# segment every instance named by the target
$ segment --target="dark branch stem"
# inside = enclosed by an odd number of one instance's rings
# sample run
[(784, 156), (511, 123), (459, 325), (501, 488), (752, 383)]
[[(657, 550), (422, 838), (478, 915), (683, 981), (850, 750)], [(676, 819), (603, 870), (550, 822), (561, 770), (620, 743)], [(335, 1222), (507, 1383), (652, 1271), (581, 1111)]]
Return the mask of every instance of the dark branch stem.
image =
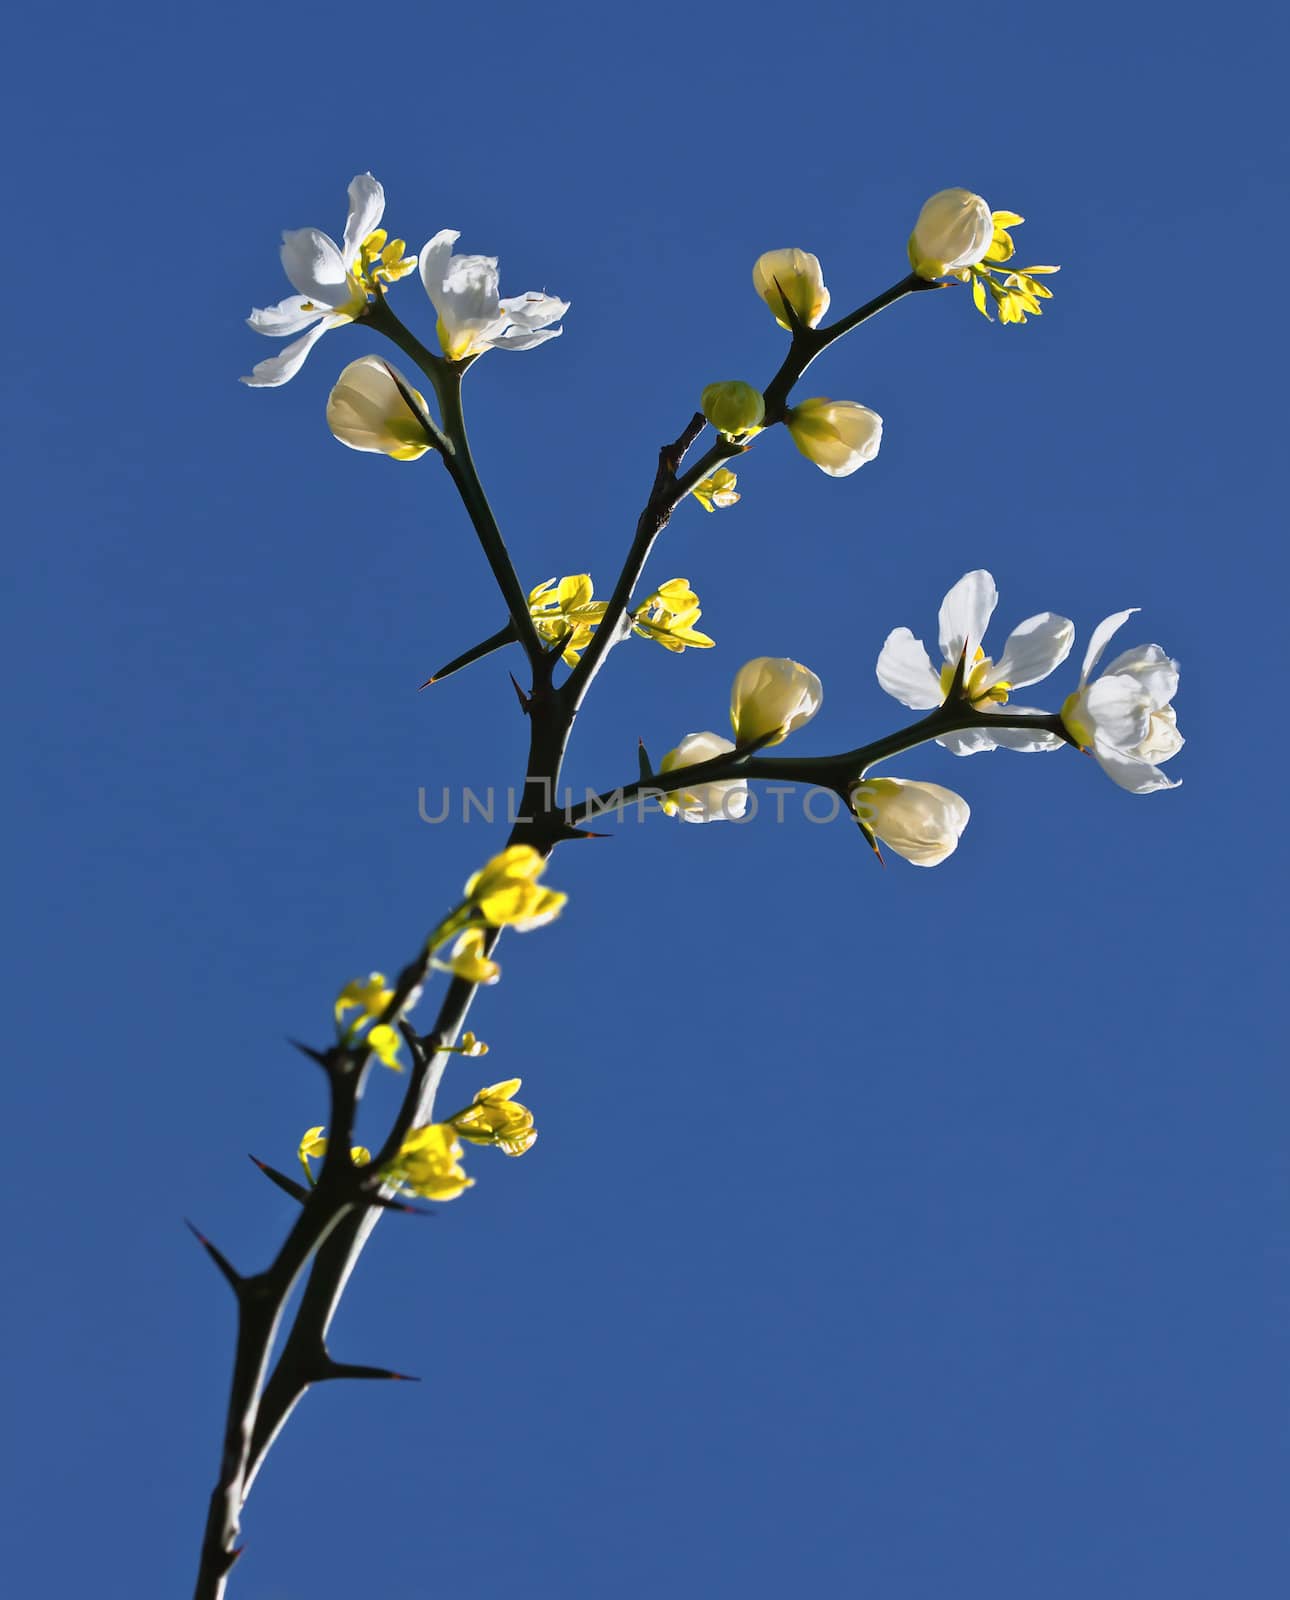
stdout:
[[(378, 1159), (367, 1170), (353, 1167), (348, 1150), (370, 1057), (365, 1048), (340, 1045), (326, 1052), (306, 1051), (327, 1070), (331, 1091), (328, 1151), (315, 1188), (304, 1197), (298, 1218), (268, 1270), (236, 1281), (239, 1327), (220, 1469), (206, 1524), (194, 1600), (222, 1600), (237, 1551), (241, 1508), (269, 1449), (309, 1384), (349, 1373), (371, 1375), (376, 1369), (332, 1361), (325, 1342), (336, 1309), (389, 1192), (379, 1187), (376, 1175), (410, 1129), (429, 1121), (446, 1066), (475, 996), (476, 986), (455, 978), (449, 985), (430, 1033), (417, 1038), (405, 1098)], [(363, 319), (398, 345), (428, 378), (439, 402), (443, 431), (433, 439), (463, 502), (508, 608), (511, 631), (527, 652), (534, 678), (532, 696), (522, 698), (531, 729), (523, 807), (507, 843), (529, 843), (546, 855), (570, 832), (565, 814), (552, 808), (568, 740), (579, 707), (609, 650), (629, 631), (626, 610), (655, 541), (675, 509), (701, 479), (745, 448), (722, 437), (684, 474), (681, 465), (706, 424), (697, 413), (674, 442), (661, 448), (653, 485), (602, 623), (569, 679), (558, 690), (551, 686), (556, 653), (544, 649), (471, 455), (461, 403), (461, 379), (471, 361), (449, 362), (423, 345), (377, 297)], [(900, 734), (839, 756), (801, 760), (765, 757), (753, 750), (634, 782), (606, 799), (734, 776), (791, 776), (834, 786), (859, 776), (866, 766), (950, 728), (975, 725), (977, 714), (940, 712)], [(796, 325), (787, 356), (765, 392), (768, 424), (783, 420), (791, 387), (825, 348), (889, 304), (928, 285), (911, 276), (826, 329)], [(429, 946), (402, 970), (382, 1022), (398, 1021), (409, 995), (430, 973)], [(269, 1359), (288, 1298), (307, 1264), (308, 1278), (278, 1358), (269, 1371)], [(449, 666), (453, 668), (505, 641), (498, 634)], [(500, 933), (491, 929), (485, 948), (491, 952)]]
[(433, 353), (404, 326), (382, 297), (370, 304), (364, 321), (398, 345), (415, 363), (432, 384), (439, 402), (442, 428), (451, 448), (438, 451), (468, 514), (508, 610), (516, 636), (537, 671), (545, 652), (532, 622), (526, 594), (519, 581), (502, 534), (483, 487), (470, 450), (462, 404), (462, 378), (473, 361), (451, 362)]

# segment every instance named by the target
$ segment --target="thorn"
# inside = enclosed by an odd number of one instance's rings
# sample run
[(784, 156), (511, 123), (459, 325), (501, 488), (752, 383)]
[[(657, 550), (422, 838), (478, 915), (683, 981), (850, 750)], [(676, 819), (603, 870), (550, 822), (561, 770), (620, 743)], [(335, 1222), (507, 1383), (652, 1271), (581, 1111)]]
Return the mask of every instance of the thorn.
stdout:
[(437, 680), (436, 676), (433, 675), (418, 686), (418, 692), (420, 692), (434, 684)]
[(429, 1211), (395, 1199), (374, 1194), (366, 1197), (368, 1204), (379, 1209), (384, 1209), (410, 1216), (423, 1217), (430, 1217), (435, 1215), (434, 1211)]
[(789, 299), (777, 276), (773, 280), (781, 299), (783, 309), (792, 334), (795, 338), (806, 325)]
[(323, 1053), (293, 1038), (288, 1037), (288, 1042), (296, 1049), (321, 1067), (330, 1074), (332, 1067), (331, 1052)]
[(528, 715), (531, 697), (523, 690), (513, 673), (509, 673), (510, 679), (517, 695), (523, 714)]
[(259, 1170), (279, 1188), (302, 1204), (308, 1200), (310, 1191), (303, 1185), (272, 1167), (252, 1154), (247, 1156)]
[(313, 1381), (325, 1381), (335, 1379), (367, 1379), (406, 1382), (420, 1382), (421, 1378), (376, 1366), (337, 1362), (328, 1357), (326, 1369)]
[(243, 1279), (225, 1256), (192, 1222), (185, 1218), (185, 1224), (211, 1258), (222, 1275), (239, 1297), (242, 1291)]
[(653, 770), (643, 739), (638, 739), (638, 765), (640, 781), (644, 782), (652, 776)]

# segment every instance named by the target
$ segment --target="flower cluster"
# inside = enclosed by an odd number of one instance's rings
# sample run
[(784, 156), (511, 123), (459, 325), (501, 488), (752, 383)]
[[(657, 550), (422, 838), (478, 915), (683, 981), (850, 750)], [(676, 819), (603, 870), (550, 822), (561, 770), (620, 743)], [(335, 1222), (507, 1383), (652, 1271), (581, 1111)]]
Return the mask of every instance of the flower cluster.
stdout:
[(462, 1140), (477, 1145), (494, 1147), (515, 1158), (530, 1150), (538, 1138), (531, 1110), (513, 1100), (522, 1080), (515, 1078), (479, 1089), (470, 1105), (441, 1122), (426, 1124), (409, 1131), (393, 1161), (381, 1170), (381, 1177), (402, 1192), (437, 1202), (453, 1200), (474, 1184), (462, 1164)]
[(511, 927), (522, 933), (547, 924), (559, 914), (568, 899), (566, 893), (542, 887), (538, 882), (546, 863), (539, 851), (528, 845), (513, 845), (503, 850), (467, 881), (464, 891), (470, 905), (485, 922), (495, 927)]
[[(349, 1047), (361, 1043), (371, 1050), (384, 1065), (395, 1071), (402, 1071), (402, 1063), (399, 1058), (400, 1036), (387, 1018), (395, 996), (383, 973), (373, 972), (366, 978), (352, 979), (341, 991), (334, 1004), (335, 1019), (342, 1042)], [(402, 1011), (410, 1010), (417, 997), (415, 992), (404, 1001)], [(346, 1024), (345, 1017), (351, 1010), (358, 1014)]]
[[(1090, 751), (1118, 785), (1138, 794), (1175, 785), (1158, 769), (1183, 746), (1171, 702), (1178, 685), (1178, 666), (1155, 643), (1126, 651), (1095, 681), (1090, 677), (1111, 637), (1133, 612), (1119, 612), (1095, 628), (1077, 688), (1056, 713), (1011, 702), (1012, 692), (1045, 679), (1068, 658), (1076, 636), (1073, 622), (1052, 612), (1037, 613), (1013, 628), (997, 661), (985, 653), (984, 638), (999, 597), (992, 574), (977, 568), (953, 585), (940, 606), (938, 636), (942, 665), (934, 667), (924, 643), (903, 626), (890, 632), (877, 659), (877, 677), (884, 690), (911, 709), (932, 713), (932, 725), (909, 743), (931, 738), (959, 757), (999, 748), (1025, 752), (1049, 752), (1071, 743)], [(733, 741), (710, 731), (688, 734), (660, 762), (660, 775), (685, 772), (687, 781), (667, 789), (660, 801), (665, 813), (691, 823), (741, 819), (748, 811), (747, 759), (756, 751), (780, 742), (811, 719), (823, 701), (820, 680), (808, 668), (785, 658), (755, 658), (738, 671), (730, 696)], [(875, 850), (879, 839), (916, 866), (938, 865), (954, 850), (971, 814), (965, 799), (940, 785), (861, 772), (845, 789), (850, 808)]]
[(531, 590), (528, 597), (530, 616), (539, 637), (550, 644), (562, 646), (562, 658), (568, 666), (576, 665), (581, 653), (590, 641), (594, 630), (607, 611), (606, 603), (593, 601), (594, 585), (589, 573), (544, 580)]
[[(441, 347), (449, 361), (465, 361), (490, 349), (525, 350), (558, 336), (563, 330), (555, 325), (569, 308), (568, 303), (540, 291), (501, 299), (497, 258), (473, 255), (455, 256), (451, 250), (460, 233), (443, 229), (425, 245), (418, 258), (404, 256), (404, 241), (391, 240), (379, 226), (385, 210), (384, 188), (369, 172), (355, 177), (348, 188), (349, 210), (341, 244), (315, 228), (285, 231), (281, 251), (282, 266), (296, 294), (271, 307), (253, 310), (247, 322), (256, 333), (275, 338), (304, 334), (279, 355), (261, 362), (242, 381), (254, 387), (277, 387), (294, 377), (321, 336), (330, 329), (363, 318), (371, 302), (389, 285), (419, 268), (422, 283), (435, 310)], [(383, 448), (359, 444), (356, 448)]]
[(707, 648), (714, 646), (714, 640), (694, 627), (701, 615), (699, 600), (685, 578), (674, 578), (667, 581), (630, 612), (633, 631), (642, 637), (650, 638), (672, 652), (682, 652), (686, 647)]
[(930, 281), (950, 277), (972, 282), (974, 305), (989, 319), (987, 296), (995, 303), (1001, 324), (1025, 323), (1027, 315), (1041, 315), (1040, 299), (1051, 299), (1051, 291), (1038, 280), (1061, 269), (1049, 265), (1004, 269), (1016, 251), (1009, 230), (1025, 220), (1012, 211), (992, 211), (982, 197), (964, 189), (950, 188), (933, 195), (922, 208), (909, 241), (909, 256), (915, 275)]

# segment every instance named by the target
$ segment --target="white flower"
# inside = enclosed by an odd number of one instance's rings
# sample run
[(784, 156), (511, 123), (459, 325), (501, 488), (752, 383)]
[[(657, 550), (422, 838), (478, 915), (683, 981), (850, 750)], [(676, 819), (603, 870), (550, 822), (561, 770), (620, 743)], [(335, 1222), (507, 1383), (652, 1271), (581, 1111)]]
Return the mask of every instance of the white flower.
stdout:
[(818, 397), (803, 401), (786, 412), (785, 421), (793, 441), (801, 453), (832, 477), (846, 477), (877, 456), (882, 438), (882, 417), (859, 403)]
[(732, 687), (731, 720), (738, 745), (746, 745), (762, 739), (767, 744), (776, 744), (810, 720), (820, 708), (823, 694), (821, 682), (814, 673), (797, 662), (788, 659), (763, 657), (750, 660), (738, 671)]
[(569, 308), (569, 304), (544, 293), (533, 292), (509, 299), (499, 299), (498, 258), (472, 255), (454, 257), (451, 247), (460, 236), (459, 231), (441, 230), (424, 246), (419, 259), (421, 279), (438, 316), (440, 344), (450, 360), (461, 360), (490, 348), (526, 350), (562, 334), (562, 328), (552, 326)]
[(255, 331), (273, 338), (309, 331), (277, 356), (259, 363), (242, 381), (251, 386), (278, 386), (292, 379), (319, 338), (331, 328), (358, 319), (379, 282), (391, 282), (412, 270), (412, 259), (401, 259), (404, 244), (400, 239), (387, 244), (385, 233), (378, 228), (386, 204), (382, 186), (369, 172), (355, 177), (348, 187), (349, 209), (342, 245), (317, 229), (284, 231), (281, 255), (284, 270), (297, 294), (267, 308), (253, 310), (247, 324)]
[[(417, 459), (431, 447), (424, 428), (410, 408), (393, 377), (388, 363), (369, 355), (347, 365), (329, 396), (326, 409), (327, 422), (337, 440), (356, 450), (383, 454), (402, 461)], [(424, 396), (404, 380), (406, 386), (425, 407)]]
[[(938, 674), (923, 643), (905, 626), (891, 631), (877, 661), (877, 676), (884, 690), (912, 710), (930, 710), (944, 703), (965, 649), (969, 665), (963, 684), (964, 697), (980, 712), (998, 713), (1014, 689), (1041, 681), (1066, 659), (1074, 640), (1074, 624), (1048, 611), (1026, 619), (1013, 630), (997, 663), (983, 653), (982, 640), (999, 597), (991, 573), (978, 569), (962, 577), (945, 596), (939, 612), (939, 642), (944, 663)], [(936, 741), (959, 756), (999, 747), (1030, 752), (1059, 749), (1063, 742), (1057, 735), (1039, 730), (977, 727), (943, 735)], [(1007, 714), (1037, 712), (1037, 708), (1009, 706)]]
[(1184, 744), (1171, 702), (1179, 683), (1178, 665), (1156, 644), (1135, 647), (1115, 658), (1095, 682), (1088, 680), (1110, 639), (1135, 611), (1136, 607), (1109, 616), (1094, 630), (1085, 656), (1079, 687), (1064, 703), (1061, 713), (1063, 724), (1083, 748), (1090, 749), (1105, 771), (1121, 787), (1133, 793), (1146, 793), (1180, 786), (1160, 772), (1158, 764), (1171, 759)]
[(965, 270), (979, 263), (990, 248), (994, 234), (994, 224), (989, 206), (983, 198), (962, 188), (950, 188), (933, 195), (924, 203), (908, 243), (909, 257), (915, 273), (920, 277), (931, 280), (954, 274), (966, 274)]
[[(748, 802), (748, 788), (745, 780), (737, 779), (696, 785), (693, 789), (672, 791), (661, 799), (662, 810), (687, 822), (702, 823), (720, 820), (737, 820), (745, 815)], [(676, 748), (664, 755), (659, 772), (668, 772), (734, 752), (736, 746), (730, 741), (712, 732), (688, 734)]]
[(815, 327), (829, 308), (831, 296), (823, 281), (821, 264), (815, 255), (797, 248), (785, 248), (766, 252), (759, 257), (753, 268), (753, 283), (757, 293), (770, 307), (781, 327), (788, 329), (790, 325), (784, 318), (785, 297), (799, 319), (808, 326)]
[(914, 865), (929, 867), (940, 863), (954, 851), (970, 817), (969, 805), (960, 795), (936, 784), (886, 777), (862, 780), (852, 788), (849, 802), (867, 836), (875, 836)]

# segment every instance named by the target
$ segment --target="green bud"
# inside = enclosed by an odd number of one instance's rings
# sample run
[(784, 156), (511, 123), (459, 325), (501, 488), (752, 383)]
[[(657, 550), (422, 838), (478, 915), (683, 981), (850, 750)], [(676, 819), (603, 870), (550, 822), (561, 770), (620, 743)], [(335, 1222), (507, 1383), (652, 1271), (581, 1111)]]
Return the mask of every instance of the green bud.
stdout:
[(765, 406), (762, 394), (750, 385), (740, 381), (710, 383), (702, 392), (701, 408), (708, 421), (723, 434), (734, 436), (759, 428), (765, 416)]

